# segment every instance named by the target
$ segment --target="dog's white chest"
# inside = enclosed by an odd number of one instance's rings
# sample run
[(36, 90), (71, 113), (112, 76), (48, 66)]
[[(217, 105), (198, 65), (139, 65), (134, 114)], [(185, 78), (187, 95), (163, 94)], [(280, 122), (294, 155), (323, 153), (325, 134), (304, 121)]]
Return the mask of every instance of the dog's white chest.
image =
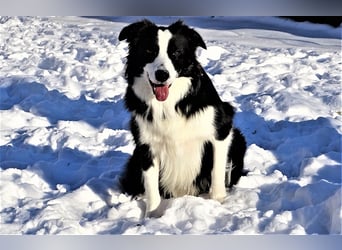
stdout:
[(159, 110), (155, 108), (153, 114), (154, 118), (152, 122), (148, 122), (140, 117), (136, 117), (140, 130), (140, 140), (150, 146), (153, 156), (155, 166), (159, 166), (160, 178), (160, 182), (166, 192), (170, 193), (175, 197), (187, 194), (196, 195), (197, 191), (194, 186), (194, 182), (201, 169), (202, 153), (205, 141), (213, 141), (215, 132), (214, 126), (210, 121), (214, 121), (214, 109), (209, 107), (190, 118), (186, 118), (177, 113), (174, 109), (168, 109), (166, 104), (163, 109), (161, 105)]

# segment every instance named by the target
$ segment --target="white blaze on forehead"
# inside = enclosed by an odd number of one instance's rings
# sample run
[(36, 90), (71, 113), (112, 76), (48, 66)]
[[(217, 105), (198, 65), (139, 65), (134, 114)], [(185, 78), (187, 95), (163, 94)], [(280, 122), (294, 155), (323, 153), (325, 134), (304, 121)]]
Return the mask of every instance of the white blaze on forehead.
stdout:
[(158, 36), (159, 54), (161, 56), (168, 56), (167, 54), (167, 50), (169, 42), (172, 36), (172, 35), (169, 30), (159, 30), (158, 32)]
[(171, 31), (167, 30), (158, 30), (158, 41), (159, 51), (158, 55), (153, 62), (150, 63), (146, 65), (145, 69), (147, 72), (152, 82), (157, 83), (156, 79), (155, 78), (155, 71), (159, 69), (167, 70), (168, 71), (170, 76), (168, 80), (167, 81), (168, 84), (171, 84), (178, 75), (175, 69), (171, 60), (168, 55), (167, 51), (169, 42), (172, 37)]

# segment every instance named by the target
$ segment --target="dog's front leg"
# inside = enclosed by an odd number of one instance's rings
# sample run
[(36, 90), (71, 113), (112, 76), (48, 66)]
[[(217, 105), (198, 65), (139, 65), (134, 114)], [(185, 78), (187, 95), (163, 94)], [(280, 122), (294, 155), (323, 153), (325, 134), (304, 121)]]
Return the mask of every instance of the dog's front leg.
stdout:
[(145, 216), (149, 217), (154, 214), (152, 213), (159, 207), (161, 200), (161, 199), (159, 191), (159, 168), (158, 164), (154, 164), (146, 170), (143, 171), (144, 186), (145, 190), (146, 204), (146, 211)]
[(210, 191), (210, 198), (213, 199), (220, 201), (218, 202), (223, 202), (223, 201), (226, 196), (225, 177), (226, 173), (226, 167), (228, 155), (228, 149), (230, 145), (232, 137), (231, 132), (227, 137), (227, 138), (222, 141), (217, 140), (213, 145), (214, 145), (214, 154), (212, 174), (211, 173), (212, 181)]

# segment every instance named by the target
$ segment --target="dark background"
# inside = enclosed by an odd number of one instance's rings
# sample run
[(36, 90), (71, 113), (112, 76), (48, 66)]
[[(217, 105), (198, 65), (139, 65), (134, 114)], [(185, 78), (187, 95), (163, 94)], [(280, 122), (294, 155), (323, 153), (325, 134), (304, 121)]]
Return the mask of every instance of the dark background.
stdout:
[(315, 23), (326, 24), (330, 25), (334, 27), (338, 27), (341, 26), (342, 21), (342, 17), (340, 16), (283, 16), (282, 18), (290, 19), (299, 22), (308, 22)]

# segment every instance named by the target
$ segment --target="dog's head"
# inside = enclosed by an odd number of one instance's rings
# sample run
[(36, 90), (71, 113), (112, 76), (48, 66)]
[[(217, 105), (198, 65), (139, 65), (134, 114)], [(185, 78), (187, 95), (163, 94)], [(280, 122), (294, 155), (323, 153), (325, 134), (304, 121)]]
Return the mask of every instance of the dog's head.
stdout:
[(196, 59), (195, 52), (198, 46), (206, 48), (204, 41), (196, 31), (190, 28), (181, 21), (176, 22), (167, 27), (158, 26), (148, 20), (144, 20), (126, 26), (119, 34), (119, 41), (126, 40), (129, 44), (129, 53), (127, 57), (127, 62), (126, 75), (129, 84), (133, 84), (135, 77), (142, 77), (146, 78), (146, 83), (150, 85), (155, 97), (160, 101), (164, 101), (168, 98), (169, 89), (177, 77), (191, 77), (191, 72), (195, 66)]

